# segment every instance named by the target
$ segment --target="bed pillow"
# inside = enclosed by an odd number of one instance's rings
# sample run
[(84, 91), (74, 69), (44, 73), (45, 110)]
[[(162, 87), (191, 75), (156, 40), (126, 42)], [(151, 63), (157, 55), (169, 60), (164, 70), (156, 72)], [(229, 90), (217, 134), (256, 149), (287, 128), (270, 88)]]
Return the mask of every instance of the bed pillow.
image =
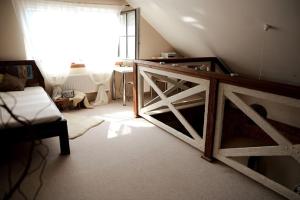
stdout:
[(9, 74), (17, 77), (25, 84), (27, 80), (27, 76), (28, 72), (27, 69), (27, 65), (16, 65), (12, 66), (6, 66), (5, 68), (5, 72)]
[(3, 75), (3, 80), (0, 85), (0, 91), (4, 92), (9, 91), (23, 91), (25, 86), (25, 82), (17, 77), (7, 73)]

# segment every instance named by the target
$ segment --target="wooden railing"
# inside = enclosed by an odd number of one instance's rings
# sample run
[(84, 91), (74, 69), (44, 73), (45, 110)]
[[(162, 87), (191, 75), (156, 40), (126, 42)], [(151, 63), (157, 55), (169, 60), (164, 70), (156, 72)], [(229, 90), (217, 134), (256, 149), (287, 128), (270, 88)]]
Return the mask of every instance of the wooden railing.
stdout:
[(184, 63), (191, 62), (189, 63), (196, 62), (209, 62), (211, 66), (211, 71), (215, 71), (216, 66), (218, 66), (224, 74), (229, 74), (234, 72), (225, 64), (225, 63), (221, 58), (215, 57), (200, 57), (196, 58), (174, 58), (156, 59), (147, 59), (143, 61), (148, 61), (152, 62), (169, 64), (171, 63), (173, 64), (180, 63)]
[[(232, 72), (220, 59), (213, 57), (207, 57), (203, 58), (166, 59), (146, 60), (136, 60), (134, 64), (134, 109), (135, 115), (143, 117), (197, 148), (203, 152), (203, 157), (208, 160), (215, 158), (220, 160), (230, 166), (288, 198), (300, 198), (298, 195), (285, 185), (280, 184), (269, 178), (267, 178), (248, 166), (244, 166), (230, 157), (245, 156), (249, 159), (258, 156), (290, 156), (300, 164), (300, 123), (298, 127), (282, 126), (278, 123), (273, 123), (264, 117), (256, 110), (247, 104), (239, 95), (246, 95), (252, 98), (273, 102), (291, 107), (300, 108), (300, 87), (263, 80), (259, 80), (238, 76), (231, 76)], [(224, 128), (223, 120), (225, 111), (225, 105), (227, 101), (233, 105), (230, 107), (239, 110), (239, 115), (249, 118), (254, 123), (249, 125), (249, 129), (254, 130), (262, 129), (266, 133), (266, 137), (270, 137), (275, 143), (265, 143), (263, 146), (261, 142), (269, 140), (259, 136), (255, 136), (256, 141), (260, 143), (259, 147), (243, 147), (226, 149), (222, 146), (224, 134), (228, 132), (228, 127)], [(188, 122), (187, 122), (174, 105), (175, 100), (191, 95), (196, 94), (197, 90), (201, 93), (205, 93), (203, 134), (201, 137), (195, 136), (195, 132)], [(158, 107), (158, 105), (167, 107), (179, 120), (182, 125), (187, 129), (191, 136), (192, 140), (184, 136), (180, 136), (177, 131), (151, 117), (145, 112)], [(161, 100), (152, 107), (148, 105), (144, 107), (142, 94), (144, 81), (148, 82), (158, 95)], [(174, 85), (170, 89), (179, 89), (183, 91), (170, 97), (169, 91), (161, 91), (159, 87), (155, 86), (150, 76), (158, 77), (161, 76), (170, 77), (170, 82)], [(191, 68), (181, 67), (185, 63), (200, 63), (202, 62), (210, 63), (210, 71), (198, 71)], [(183, 83), (190, 80), (194, 86), (189, 88), (183, 89), (179, 86)], [(214, 72), (217, 66), (224, 73), (218, 73)], [(289, 127), (281, 131), (276, 130), (281, 127)], [(284, 133), (288, 130), (292, 130), (292, 134)], [(174, 79), (178, 79), (178, 84), (174, 83)], [(246, 135), (251, 137), (251, 134)]]

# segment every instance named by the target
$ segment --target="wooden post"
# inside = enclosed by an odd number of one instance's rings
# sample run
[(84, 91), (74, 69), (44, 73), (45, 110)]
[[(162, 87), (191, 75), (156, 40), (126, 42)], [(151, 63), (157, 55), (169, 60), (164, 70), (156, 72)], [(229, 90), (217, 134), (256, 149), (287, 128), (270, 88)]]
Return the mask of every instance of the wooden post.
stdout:
[(64, 120), (59, 124), (61, 126), (61, 130), (59, 131), (61, 131), (59, 137), (61, 153), (61, 155), (68, 155), (70, 154), (69, 139), (68, 133), (67, 122), (68, 121)]
[(205, 146), (204, 155), (201, 157), (209, 161), (212, 161), (213, 151), (213, 144), (215, 131), (216, 113), (217, 109), (218, 91), (218, 80), (216, 79), (210, 78), (209, 93), (208, 105), (207, 124), (206, 133)]
[(210, 71), (213, 72), (215, 72), (216, 66), (215, 67), (215, 62), (213, 61), (211, 61)]
[(136, 118), (139, 117), (138, 108), (138, 80), (137, 82), (138, 74), (138, 66), (135, 62), (133, 65), (133, 105), (134, 115)]

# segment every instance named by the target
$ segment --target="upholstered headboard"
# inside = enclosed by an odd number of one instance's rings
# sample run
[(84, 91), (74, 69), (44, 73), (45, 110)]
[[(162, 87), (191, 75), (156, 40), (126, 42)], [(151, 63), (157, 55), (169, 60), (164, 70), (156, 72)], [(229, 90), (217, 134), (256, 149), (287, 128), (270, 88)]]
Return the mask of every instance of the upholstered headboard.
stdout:
[(27, 77), (26, 86), (40, 86), (44, 88), (45, 88), (44, 78), (43, 77), (41, 73), (34, 60), (18, 60), (16, 61), (0, 61), (0, 73), (5, 73), (9, 70), (18, 70), (18, 67), (22, 67), (26, 66), (27, 70)]

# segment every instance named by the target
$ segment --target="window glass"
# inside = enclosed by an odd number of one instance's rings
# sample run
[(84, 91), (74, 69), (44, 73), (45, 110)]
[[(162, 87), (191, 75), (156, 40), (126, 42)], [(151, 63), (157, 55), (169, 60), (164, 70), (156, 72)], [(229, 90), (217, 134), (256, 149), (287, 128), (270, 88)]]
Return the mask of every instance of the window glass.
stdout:
[(119, 45), (119, 57), (124, 58), (128, 57), (126, 55), (127, 50), (126, 45), (126, 38), (127, 40), (126, 36), (122, 36), (121, 38), (120, 36)]
[(126, 36), (126, 15), (124, 14), (123, 13), (120, 17), (120, 25), (121, 23), (120, 30), (120, 35), (122, 36)]
[(121, 27), (120, 33), (119, 48), (119, 57), (123, 59), (135, 59), (136, 45), (136, 38), (135, 34), (136, 30), (136, 15), (135, 10), (131, 11), (130, 11), (122, 13), (120, 17)]
[(128, 53), (127, 58), (131, 59), (135, 59), (135, 37), (128, 37)]
[(132, 12), (127, 13), (127, 35), (130, 36), (135, 36), (135, 13), (134, 11)]

